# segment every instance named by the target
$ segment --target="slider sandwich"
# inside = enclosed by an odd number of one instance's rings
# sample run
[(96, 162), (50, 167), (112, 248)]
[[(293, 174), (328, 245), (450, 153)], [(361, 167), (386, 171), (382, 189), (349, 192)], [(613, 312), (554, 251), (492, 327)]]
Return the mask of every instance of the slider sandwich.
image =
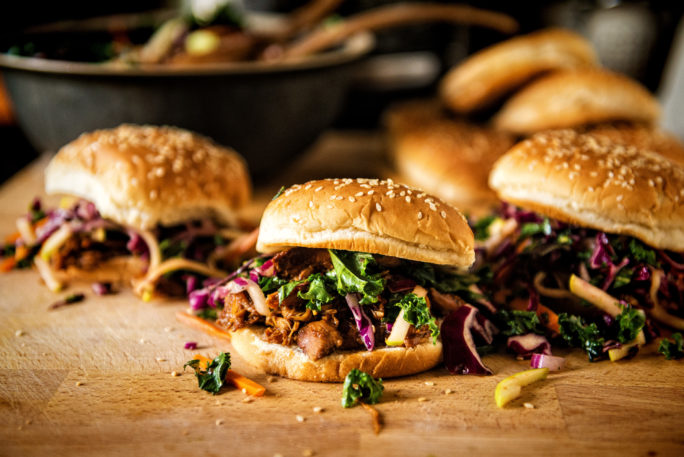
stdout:
[(606, 139), (568, 130), (560, 130), (537, 134), (515, 146), (496, 163), (490, 176), (490, 185), (506, 203), (498, 216), (485, 219), (475, 226), (476, 237), (481, 239), (478, 271), (489, 270), (488, 279), (482, 282), (483, 290), (490, 291), (496, 304), (519, 312), (537, 315), (548, 336), (561, 336), (570, 345), (584, 348), (592, 361), (607, 358), (616, 360), (631, 354), (656, 335), (652, 319), (671, 329), (684, 330), (684, 169), (659, 155), (614, 143)]
[(244, 161), (238, 154), (194, 133), (171, 127), (122, 125), (114, 129), (86, 133), (62, 148), (48, 164), (45, 174), (46, 193), (65, 195), (59, 209), (43, 210), (38, 201), (34, 203), (31, 213), (17, 220), (18, 232), (2, 250), (6, 261), (13, 258), (17, 266), (35, 265), (49, 288), (58, 291), (70, 278), (100, 282), (134, 282), (136, 293), (147, 299), (156, 294), (166, 296), (182, 296), (201, 285), (204, 279), (224, 276), (236, 254), (248, 250), (249, 240), (239, 228), (237, 212), (250, 198), (250, 183)]
[(261, 254), (218, 283), (190, 294), (191, 312), (230, 332), (234, 349), (246, 360), (267, 372), (299, 380), (341, 382), (352, 368), (360, 369), (376, 377), (394, 377), (425, 371), (437, 365), (443, 359), (451, 372), (490, 374), (475, 350), (476, 341), (491, 342), (496, 329), (480, 310), (490, 306), (474, 286), (477, 279), (464, 273), (474, 260), (473, 235), (463, 215), (453, 207), (423, 192), (391, 182), (374, 179), (330, 179), (291, 186), (269, 203), (261, 221), (257, 249)]

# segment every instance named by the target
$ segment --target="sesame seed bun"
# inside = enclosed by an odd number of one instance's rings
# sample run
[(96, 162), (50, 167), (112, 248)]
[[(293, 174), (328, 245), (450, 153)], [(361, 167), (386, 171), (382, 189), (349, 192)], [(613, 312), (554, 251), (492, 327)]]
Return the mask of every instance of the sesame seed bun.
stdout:
[(425, 190), (471, 214), (488, 211), (500, 201), (488, 185), (488, 175), (493, 163), (515, 143), (509, 134), (463, 120), (452, 118), (446, 114), (438, 103), (428, 100), (420, 100), (397, 105), (387, 113), (386, 122), (389, 135), (390, 153), (401, 181)]
[(651, 126), (637, 124), (619, 123), (611, 123), (609, 124), (599, 124), (585, 129), (585, 133), (600, 137), (606, 138), (615, 143), (627, 146), (632, 146), (638, 149), (653, 151), (675, 162), (684, 167), (684, 144), (673, 135), (667, 132)]
[(148, 126), (122, 125), (117, 128), (86, 133), (62, 148), (50, 162), (45, 175), (46, 191), (50, 194), (60, 193), (84, 198), (94, 203), (102, 216), (119, 223), (146, 230), (158, 224), (170, 225), (191, 219), (212, 216), (227, 223), (235, 223), (235, 211), (248, 201), (250, 194), (250, 182), (244, 160), (234, 151), (217, 145), (207, 138), (179, 128)]
[(558, 72), (543, 76), (523, 88), (508, 100), (494, 118), (494, 125), (500, 129), (523, 135), (549, 129), (574, 127), (587, 124), (621, 120), (654, 124), (660, 116), (660, 108), (656, 99), (640, 84), (622, 75), (599, 69), (582, 69)]
[(287, 346), (266, 342), (262, 337), (264, 327), (248, 327), (232, 332), (231, 344), (241, 357), (251, 364), (270, 374), (274, 374), (297, 380), (324, 382), (343, 382), (347, 374), (354, 368), (364, 371), (375, 377), (387, 378), (410, 375), (428, 370), (436, 366), (442, 360), (442, 345), (439, 341), (435, 344), (429, 341), (410, 348), (402, 347), (385, 347), (367, 351), (338, 351), (317, 360), (312, 360), (297, 346)]
[(542, 132), (518, 144), (496, 162), (488, 181), (501, 199), (563, 221), (608, 232), (633, 236), (656, 248), (684, 252), (684, 168), (655, 153), (613, 143), (609, 140), (569, 130)]
[(440, 94), (442, 99), (449, 108), (458, 113), (466, 113), (486, 107), (537, 75), (552, 70), (599, 65), (591, 44), (581, 36), (568, 30), (553, 28), (510, 39), (487, 48), (473, 55), (446, 74), (440, 85)]
[(456, 209), (435, 197), (389, 180), (367, 179), (327, 179), (292, 186), (268, 204), (262, 218), (256, 250), (267, 253), (274, 252), (290, 247), (329, 248), (365, 252), (437, 264), (450, 265), (463, 268), (470, 266), (474, 260), (473, 235), (463, 215)]

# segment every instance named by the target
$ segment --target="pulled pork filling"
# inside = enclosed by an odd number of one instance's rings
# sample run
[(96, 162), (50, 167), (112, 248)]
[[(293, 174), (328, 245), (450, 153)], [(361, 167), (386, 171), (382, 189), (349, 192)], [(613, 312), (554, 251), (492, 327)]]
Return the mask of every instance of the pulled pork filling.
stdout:
[[(290, 248), (271, 256), (258, 257), (246, 263), (242, 268), (219, 284), (197, 291), (190, 296), (191, 307), (205, 317), (216, 311), (216, 324), (232, 331), (254, 325), (265, 326), (263, 338), (270, 343), (299, 346), (309, 358), (316, 360), (339, 350), (370, 350), (388, 345), (410, 347), (431, 341), (436, 342), (439, 335), (438, 323), (446, 313), (457, 309), (465, 303), (456, 293), (469, 295), (468, 286), (477, 279), (429, 264), (357, 252), (307, 248)], [(405, 330), (391, 332), (400, 319), (406, 321)]]
[(94, 204), (85, 200), (79, 200), (59, 208), (43, 210), (41, 203), (37, 198), (31, 205), (28, 214), (17, 220), (18, 233), (9, 236), (5, 245), (0, 248), (0, 258), (4, 258), (3, 265), (5, 269), (30, 267), (37, 256), (45, 260), (48, 268), (55, 271), (74, 267), (85, 270), (94, 270), (106, 261), (115, 257), (137, 256), (148, 263), (148, 273), (155, 277), (143, 282), (148, 293), (154, 290), (165, 295), (184, 296), (190, 291), (202, 286), (202, 281), (208, 278), (225, 276), (223, 269), (232, 269), (242, 259), (254, 252), (254, 243), (249, 236), (234, 230), (222, 228), (209, 219), (190, 221), (172, 226), (160, 226), (148, 232), (126, 227), (101, 217)]

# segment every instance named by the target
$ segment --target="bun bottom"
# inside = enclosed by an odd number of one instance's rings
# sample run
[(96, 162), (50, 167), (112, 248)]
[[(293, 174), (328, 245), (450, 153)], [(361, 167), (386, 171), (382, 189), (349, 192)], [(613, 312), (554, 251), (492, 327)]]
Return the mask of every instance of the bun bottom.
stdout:
[(286, 346), (266, 342), (262, 338), (265, 327), (249, 327), (232, 332), (232, 345), (241, 357), (253, 365), (269, 373), (297, 380), (323, 382), (343, 382), (347, 374), (354, 368), (361, 370), (377, 378), (389, 378), (419, 373), (435, 367), (442, 359), (442, 345), (439, 341), (434, 346), (431, 341), (410, 348), (400, 347), (386, 347), (369, 351), (341, 351), (313, 361), (298, 346)]

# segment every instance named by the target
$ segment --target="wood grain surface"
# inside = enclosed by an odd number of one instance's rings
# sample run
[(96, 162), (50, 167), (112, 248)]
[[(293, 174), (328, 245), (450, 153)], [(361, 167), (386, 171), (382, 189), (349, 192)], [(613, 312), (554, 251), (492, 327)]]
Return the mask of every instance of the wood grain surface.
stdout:
[[(182, 301), (142, 303), (125, 290), (111, 296), (95, 297), (87, 284), (73, 284), (59, 296), (42, 287), (35, 271), (26, 270), (0, 275), (0, 456), (122, 455), (129, 456), (170, 455), (237, 456), (350, 456), (557, 455), (684, 456), (684, 361), (666, 361), (650, 347), (632, 361), (589, 363), (580, 351), (567, 351), (567, 369), (525, 389), (522, 397), (503, 409), (495, 407), (493, 396), (496, 383), (506, 376), (527, 368), (529, 364), (501, 353), (484, 358), (495, 374), (491, 377), (452, 376), (443, 368), (397, 380), (385, 380), (385, 396), (377, 407), (386, 424), (378, 436), (373, 433), (369, 414), (361, 407), (345, 410), (340, 405), (341, 385), (308, 383), (268, 377), (234, 356), (234, 369), (268, 387), (266, 396), (246, 403), (244, 393), (229, 387), (217, 396), (198, 390), (194, 374), (181, 368), (194, 352), (182, 349), (186, 340), (199, 342), (198, 352), (209, 357), (230, 349), (230, 344), (179, 325), (173, 315), (186, 306)], [(250, 210), (254, 218), (279, 185), (320, 176), (370, 176), (382, 167), (382, 143), (377, 135), (367, 134), (329, 134), (288, 171), (265, 186), (257, 186), (257, 204)], [(0, 188), (0, 234), (8, 233), (33, 196), (42, 193), (42, 172), (48, 158), (41, 159)], [(59, 297), (78, 290), (87, 294), (86, 301), (49, 312), (47, 307)], [(534, 404), (534, 409), (523, 408), (525, 401)]]

